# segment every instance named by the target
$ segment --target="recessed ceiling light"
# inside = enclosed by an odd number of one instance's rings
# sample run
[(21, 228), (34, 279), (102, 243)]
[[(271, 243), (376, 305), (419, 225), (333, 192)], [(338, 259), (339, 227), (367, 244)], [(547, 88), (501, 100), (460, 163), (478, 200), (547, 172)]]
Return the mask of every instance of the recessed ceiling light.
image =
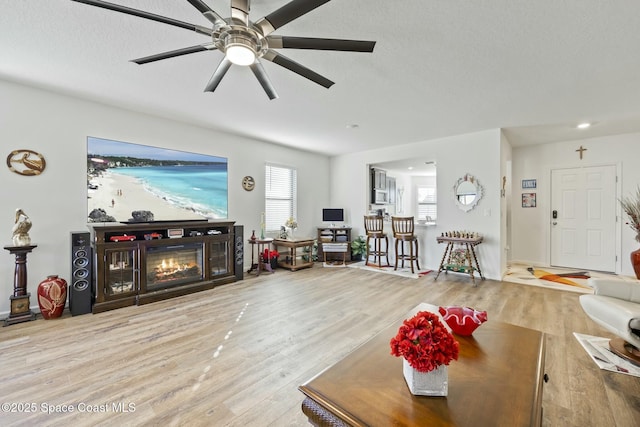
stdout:
[(585, 122), (583, 123), (581, 123), (576, 126), (579, 129), (586, 129), (590, 127), (591, 125), (591, 123)]
[(414, 167), (410, 166), (406, 169), (411, 170), (413, 170), (413, 168)]

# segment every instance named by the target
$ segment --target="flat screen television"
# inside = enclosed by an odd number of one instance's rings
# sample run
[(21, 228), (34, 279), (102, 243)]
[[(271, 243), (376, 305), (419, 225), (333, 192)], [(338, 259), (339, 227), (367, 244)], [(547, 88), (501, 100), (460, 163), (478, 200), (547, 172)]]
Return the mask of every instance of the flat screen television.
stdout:
[(227, 158), (92, 137), (87, 137), (87, 184), (88, 222), (139, 222), (226, 219), (228, 215), (228, 163)]
[(322, 221), (327, 223), (344, 222), (344, 209), (338, 208), (322, 208)]

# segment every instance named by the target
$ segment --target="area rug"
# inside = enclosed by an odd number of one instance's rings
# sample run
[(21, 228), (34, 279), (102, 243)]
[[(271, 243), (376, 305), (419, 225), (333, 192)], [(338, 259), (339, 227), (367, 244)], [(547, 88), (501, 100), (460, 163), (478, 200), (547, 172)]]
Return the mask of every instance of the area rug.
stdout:
[(609, 338), (605, 338), (581, 334), (574, 332), (573, 334), (578, 341), (594, 362), (600, 369), (624, 374), (633, 376), (640, 377), (640, 367), (633, 364), (620, 357), (609, 350)]
[(590, 277), (617, 277), (614, 275), (606, 275), (603, 273), (592, 272), (549, 267), (534, 267), (530, 265), (518, 264), (510, 264), (508, 268), (503, 280), (509, 282), (537, 286), (581, 293), (593, 293), (592, 287), (588, 286), (587, 282)]
[(404, 277), (416, 279), (427, 276), (433, 270), (418, 270), (420, 271), (414, 269), (415, 273), (412, 273), (410, 267), (403, 268), (399, 267), (395, 271), (393, 266), (389, 267), (380, 267), (373, 265), (366, 265), (364, 261), (361, 262), (348, 264), (347, 266), (351, 268), (355, 268), (370, 271), (394, 275)]

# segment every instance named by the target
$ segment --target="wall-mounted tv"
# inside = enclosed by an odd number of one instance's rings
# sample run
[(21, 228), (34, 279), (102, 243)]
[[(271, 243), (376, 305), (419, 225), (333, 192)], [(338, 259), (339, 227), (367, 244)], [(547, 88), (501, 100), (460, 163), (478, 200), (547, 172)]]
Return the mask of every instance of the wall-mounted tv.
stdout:
[(87, 137), (87, 184), (88, 222), (138, 222), (225, 219), (228, 215), (228, 163), (227, 158), (174, 150), (92, 137)]
[(344, 222), (344, 209), (338, 208), (322, 208), (322, 221), (331, 223), (340, 222)]

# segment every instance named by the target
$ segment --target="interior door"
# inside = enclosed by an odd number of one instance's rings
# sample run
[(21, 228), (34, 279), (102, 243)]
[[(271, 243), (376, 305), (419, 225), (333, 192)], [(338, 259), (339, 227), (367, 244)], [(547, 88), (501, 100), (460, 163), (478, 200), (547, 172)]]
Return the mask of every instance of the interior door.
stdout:
[(551, 170), (551, 240), (551, 265), (564, 267), (611, 272), (615, 272), (616, 255), (615, 250), (616, 210), (616, 165)]

